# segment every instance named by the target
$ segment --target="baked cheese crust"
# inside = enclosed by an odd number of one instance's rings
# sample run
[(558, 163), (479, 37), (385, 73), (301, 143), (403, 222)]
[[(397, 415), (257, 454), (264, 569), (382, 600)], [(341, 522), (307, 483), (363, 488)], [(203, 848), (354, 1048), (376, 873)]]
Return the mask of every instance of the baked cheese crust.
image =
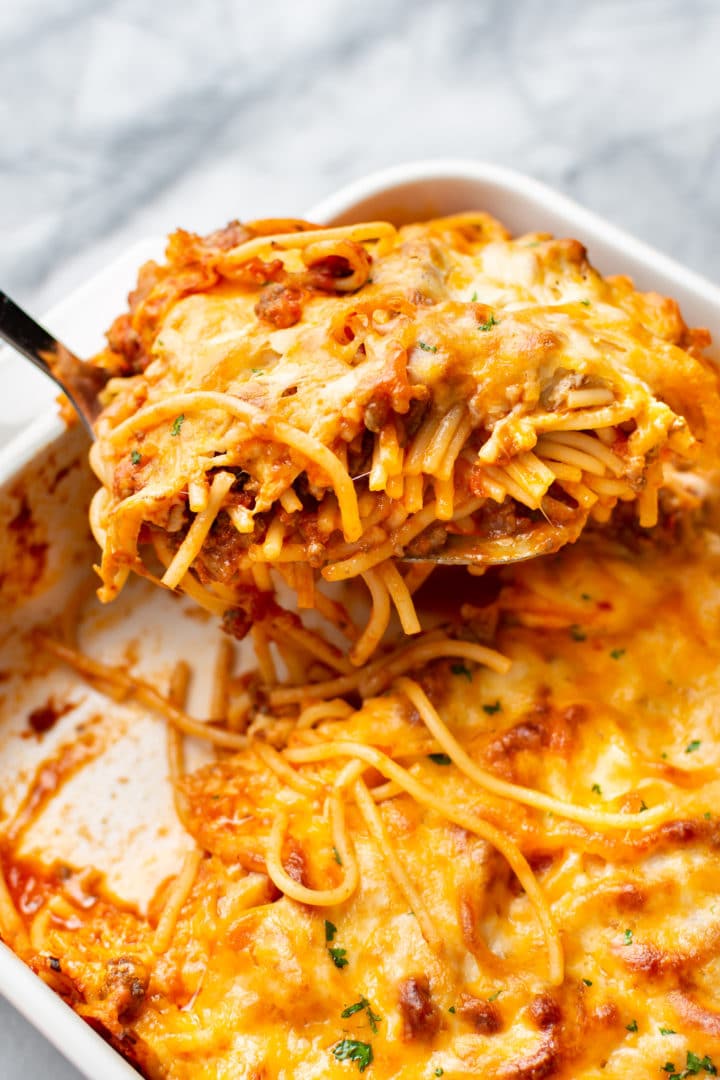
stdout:
[[(293, 749), (345, 742), (379, 748), (451, 807), (495, 825), (515, 841), (533, 869), (561, 938), (565, 961), (560, 985), (549, 983), (546, 946), (535, 912), (504, 856), (484, 840), (401, 791), (376, 803), (392, 850), (414, 887), (438, 939), (429, 943), (356, 803), (347, 799), (347, 824), (360, 872), (357, 887), (347, 902), (323, 908), (282, 896), (267, 874), (270, 833), (281, 808), (289, 817), (281, 855), (288, 875), (312, 890), (336, 885), (343, 876), (327, 815), (327, 797), (347, 758), (286, 765), (300, 780), (293, 785), (271, 768), (253, 745), (186, 778), (189, 826), (203, 854), (166, 950), (153, 951), (167, 889), (148, 920), (110, 901), (95, 884), (85, 904), (80, 868), (47, 870), (6, 860), (8, 885), (38, 947), (26, 957), (39, 974), (151, 1078), (342, 1078), (366, 1066), (371, 1077), (594, 1078), (657, 1077), (668, 1062), (683, 1076), (688, 1059), (720, 1064), (720, 1014), (716, 988), (720, 938), (718, 832), (720, 717), (720, 553), (717, 534), (703, 527), (677, 533), (668, 523), (661, 539), (597, 544), (588, 539), (554, 557), (503, 571), (496, 599), (469, 596), (460, 617), (466, 636), (492, 642), (513, 664), (504, 675), (465, 661), (437, 660), (413, 674), (458, 742), (478, 765), (505, 781), (550, 795), (565, 805), (653, 819), (648, 828), (616, 829), (585, 824), (483, 791), (443, 753), (406, 697), (396, 691), (367, 700), (357, 712), (290, 733), (281, 717), (263, 740), (291, 759)], [(365, 776), (371, 790), (384, 780), (370, 770)]]

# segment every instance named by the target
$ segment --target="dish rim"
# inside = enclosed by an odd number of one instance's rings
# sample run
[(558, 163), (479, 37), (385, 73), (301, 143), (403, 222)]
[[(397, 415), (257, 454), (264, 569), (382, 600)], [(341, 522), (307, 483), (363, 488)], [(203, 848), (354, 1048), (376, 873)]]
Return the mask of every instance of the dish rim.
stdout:
[[(715, 309), (720, 331), (720, 289), (712, 282), (547, 185), (520, 172), (496, 164), (451, 158), (420, 160), (376, 171), (345, 185), (314, 205), (308, 212), (309, 219), (325, 222), (350, 213), (355, 206), (409, 184), (468, 182), (494, 187), (526, 202), (534, 210), (564, 219), (572, 235), (578, 235), (584, 243), (597, 242), (615, 251), (619, 258), (647, 270), (650, 277), (665, 277), (676, 289)], [(107, 1080), (137, 1080), (138, 1073), (10, 950), (0, 941), (0, 994), (23, 1015), (85, 1077)], [(0, 449), (0, 485), (4, 485), (66, 429), (55, 408), (45, 411)], [(48, 312), (45, 320), (50, 324), (77, 308), (80, 320), (83, 302), (95, 286), (127, 268), (130, 258), (160, 244), (159, 238), (150, 238), (134, 245)]]

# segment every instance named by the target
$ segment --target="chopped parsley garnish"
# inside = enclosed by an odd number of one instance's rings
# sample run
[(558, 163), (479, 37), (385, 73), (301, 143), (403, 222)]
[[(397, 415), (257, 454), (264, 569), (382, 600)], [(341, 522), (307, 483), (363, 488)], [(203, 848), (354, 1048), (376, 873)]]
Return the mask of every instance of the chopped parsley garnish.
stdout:
[(701, 745), (701, 740), (697, 739), (693, 739), (685, 748), (685, 753), (689, 753), (697, 751)]
[(476, 290), (471, 297), (471, 302), (475, 303), (478, 299), (478, 295)]
[(638, 1032), (638, 1025), (637, 1020), (633, 1019), (631, 1022), (626, 1025), (626, 1030), (630, 1032)]
[(484, 713), (485, 711), (488, 715), (492, 715), (502, 710), (502, 704), (498, 699), (496, 702), (489, 704), (485, 704), (482, 706)]
[(446, 766), (451, 764), (451, 757), (445, 753), (432, 753), (427, 755), (430, 760), (439, 765)]
[(712, 819), (712, 815), (710, 811), (706, 811), (703, 815), (704, 819), (706, 820), (710, 820)]
[(483, 331), (489, 331), (493, 326), (497, 325), (497, 321), (495, 319), (492, 313), (489, 318), (486, 322), (478, 324), (478, 330)]
[(582, 299), (581, 298), (580, 303), (585, 306), (590, 306), (590, 301), (587, 299)]
[(717, 1075), (717, 1069), (710, 1057), (706, 1054), (702, 1059), (691, 1051), (687, 1051), (685, 1068), (680, 1071), (676, 1070), (676, 1066), (671, 1061), (662, 1066), (662, 1070), (669, 1074), (668, 1080), (684, 1080), (689, 1076), (697, 1075), (702, 1071), (713, 1076)]
[(353, 1039), (343, 1038), (333, 1049), (333, 1054), (338, 1061), (353, 1061), (357, 1063), (360, 1072), (364, 1072), (373, 1062), (373, 1052), (370, 1044)]
[(598, 783), (594, 783), (591, 788), (591, 790), (594, 794), (601, 795), (602, 791), (601, 787)]
[(638, 812), (642, 813), (648, 810), (648, 807), (644, 800), (641, 800), (641, 804)]
[(624, 648), (615, 648), (610, 651), (610, 657), (616, 660), (620, 659), (625, 655), (626, 651)]
[(360, 1000), (345, 1008), (341, 1013), (341, 1018), (346, 1019), (363, 1010), (368, 1003), (366, 998), (362, 997)]
[(435, 1069), (434, 1074), (435, 1077), (442, 1077), (444, 1074), (444, 1069), (441, 1067), (439, 1067)]
[(569, 631), (571, 638), (575, 641), (582, 641), (586, 640), (587, 636), (586, 632), (583, 628), (575, 624), (570, 627)]
[(337, 932), (337, 928), (333, 923), (328, 920), (325, 920), (325, 938), (326, 942), (332, 942)]
[(136, 450), (131, 451), (131, 461), (133, 465), (139, 465), (142, 459), (142, 455)]
[(503, 989), (501, 988), (488, 997), (487, 1000), (490, 1004), (491, 1003), (497, 1000), (503, 992)]
[(175, 437), (179, 436), (181, 431), (182, 426), (185, 420), (184, 414), (181, 414), (174, 419), (171, 430), (171, 435)]
[(437, 346), (431, 345), (423, 341), (418, 341), (417, 343), (420, 348), (424, 351), (435, 353), (437, 352)]
[(456, 663), (451, 665), (450, 671), (455, 675), (463, 676), (469, 680), (467, 681), (472, 681), (472, 673), (466, 665), (462, 663)]
[(251, 369), (251, 373), (254, 374), (262, 374), (264, 369), (255, 367), (254, 367), (252, 368)]
[(714, 1065), (709, 1055), (705, 1055), (701, 1060), (698, 1055), (688, 1051), (686, 1057), (686, 1071), (697, 1074), (702, 1069), (707, 1073), (711, 1075), (717, 1075), (717, 1069)]
[(590, 594), (586, 593), (582, 593), (581, 595), (581, 599), (585, 601), (590, 601), (592, 598)]
[(455, 1014), (456, 1010), (456, 1008), (453, 1004), (453, 1006), (449, 1007), (448, 1012), (452, 1014)]
[(381, 1023), (382, 1018), (372, 1010), (372, 1008), (368, 1005), (366, 1010), (371, 1029), (373, 1033), (377, 1033), (378, 1028), (377, 1026), (380, 1021)]
[(347, 952), (346, 948), (335, 947), (333, 946), (328, 948), (328, 952), (336, 967), (340, 969), (348, 965)]
[(624, 930), (624, 945), (629, 946), (633, 941), (633, 932), (630, 928)]
[(363, 995), (358, 1001), (347, 1007), (341, 1012), (341, 1017), (345, 1019), (350, 1017), (361, 1011), (365, 1010), (372, 1030), (376, 1034), (378, 1029), (377, 1025), (383, 1018), (374, 1012), (367, 998)]
[(343, 864), (342, 859), (336, 847), (334, 845), (332, 849), (335, 862), (340, 866), (344, 865)]
[(661, 1036), (665, 1036), (677, 1034), (675, 1030), (667, 1027), (660, 1027), (659, 1029)]
[(589, 987), (593, 985), (592, 980), (583, 977), (582, 981), (585, 986)]

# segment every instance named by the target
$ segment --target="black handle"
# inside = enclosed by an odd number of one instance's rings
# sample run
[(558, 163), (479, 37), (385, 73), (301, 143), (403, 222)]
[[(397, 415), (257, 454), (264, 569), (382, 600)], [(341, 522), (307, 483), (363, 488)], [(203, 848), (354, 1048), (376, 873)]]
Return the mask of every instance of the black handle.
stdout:
[(56, 353), (58, 343), (55, 338), (8, 297), (4, 292), (0, 291), (0, 337), (22, 354), (47, 374), (54, 378), (46, 357)]
[(83, 364), (51, 334), (24, 311), (0, 289), (0, 337), (57, 384), (72, 404), (89, 433), (94, 438), (93, 421), (97, 408), (97, 393), (107, 378), (107, 374)]

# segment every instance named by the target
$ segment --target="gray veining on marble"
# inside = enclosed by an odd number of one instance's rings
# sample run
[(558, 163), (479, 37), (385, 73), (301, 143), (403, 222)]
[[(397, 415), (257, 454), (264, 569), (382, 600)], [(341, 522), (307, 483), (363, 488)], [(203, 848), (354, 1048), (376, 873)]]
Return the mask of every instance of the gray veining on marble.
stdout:
[[(710, 0), (374, 0), (351, 3), (326, 0), (4, 0), (0, 7), (0, 283), (21, 302), (41, 312), (138, 239), (177, 226), (209, 230), (233, 217), (296, 213), (343, 183), (379, 167), (428, 156), (470, 157), (503, 163), (547, 181), (710, 277), (720, 278), (720, 3)], [(78, 1076), (5, 1005), (0, 1005), (2, 1080), (69, 1079)]]

